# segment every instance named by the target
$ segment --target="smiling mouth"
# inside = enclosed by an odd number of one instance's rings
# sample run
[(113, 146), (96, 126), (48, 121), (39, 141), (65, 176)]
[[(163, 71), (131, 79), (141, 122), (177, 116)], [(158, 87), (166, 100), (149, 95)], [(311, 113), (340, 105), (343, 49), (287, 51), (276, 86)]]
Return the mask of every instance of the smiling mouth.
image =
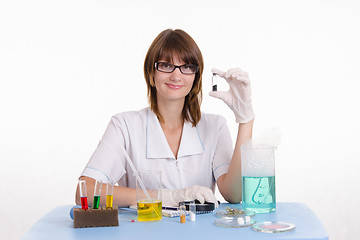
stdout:
[(179, 89), (183, 87), (183, 85), (179, 85), (169, 84), (168, 83), (166, 84), (169, 88), (174, 89)]

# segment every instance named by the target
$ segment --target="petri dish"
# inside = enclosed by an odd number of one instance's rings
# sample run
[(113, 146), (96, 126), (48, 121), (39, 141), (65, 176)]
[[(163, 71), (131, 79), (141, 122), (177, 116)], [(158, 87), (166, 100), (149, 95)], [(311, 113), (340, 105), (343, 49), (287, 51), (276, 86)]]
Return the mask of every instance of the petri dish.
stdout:
[(262, 223), (257, 223), (252, 226), (252, 229), (259, 232), (270, 233), (275, 233), (286, 232), (291, 231), (295, 229), (295, 225), (290, 223), (280, 222), (260, 222)]
[(236, 228), (240, 228), (252, 226), (254, 223), (255, 225), (255, 220), (253, 219), (249, 216), (250, 217), (227, 217), (215, 220), (214, 224), (217, 226), (221, 227)]
[(217, 217), (228, 218), (239, 217), (248, 216), (252, 217), (255, 216), (255, 212), (247, 210), (235, 208), (225, 208), (227, 209), (220, 210), (215, 213), (215, 214)]

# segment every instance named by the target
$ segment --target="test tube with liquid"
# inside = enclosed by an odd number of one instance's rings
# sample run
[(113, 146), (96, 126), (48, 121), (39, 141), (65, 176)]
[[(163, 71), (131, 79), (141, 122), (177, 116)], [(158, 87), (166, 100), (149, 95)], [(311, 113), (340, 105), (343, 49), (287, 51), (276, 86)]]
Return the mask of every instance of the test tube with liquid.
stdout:
[(107, 183), (106, 192), (106, 208), (111, 209), (112, 209), (113, 205), (113, 192), (114, 184), (110, 182), (111, 183)]
[(196, 219), (196, 208), (195, 201), (190, 201), (189, 205), (189, 209), (190, 221), (195, 221)]
[(88, 208), (87, 193), (86, 188), (86, 184), (85, 180), (80, 180), (79, 182), (79, 186), (81, 201), (81, 205), (83, 210), (87, 210)]
[(180, 223), (185, 223), (186, 221), (186, 210), (185, 203), (180, 203), (179, 209), (180, 219)]
[(218, 74), (214, 73), (213, 72), (212, 81), (212, 91), (217, 91), (218, 78), (219, 78)]
[(93, 205), (93, 209), (98, 209), (99, 207), (101, 192), (102, 185), (102, 181), (100, 180), (96, 180), (94, 192), (94, 198)]

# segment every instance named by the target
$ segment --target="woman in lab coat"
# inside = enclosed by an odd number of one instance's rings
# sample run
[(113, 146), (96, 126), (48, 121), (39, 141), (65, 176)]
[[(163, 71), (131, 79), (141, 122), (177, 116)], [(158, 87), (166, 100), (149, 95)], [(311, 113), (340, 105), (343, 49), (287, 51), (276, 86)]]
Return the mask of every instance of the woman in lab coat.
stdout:
[[(234, 150), (228, 128), (225, 119), (220, 115), (201, 113), (203, 60), (202, 55), (195, 41), (185, 31), (168, 29), (159, 34), (154, 40), (147, 53), (144, 64), (144, 74), (148, 91), (149, 107), (139, 111), (123, 112), (113, 116), (97, 148), (81, 174), (80, 179), (86, 180), (88, 196), (93, 195), (95, 180), (102, 180), (103, 184), (110, 182), (117, 183), (114, 189), (114, 204), (121, 206), (136, 205), (136, 198), (135, 179), (121, 149), (124, 148), (138, 171), (151, 170), (161, 170), (163, 187), (162, 196), (163, 206), (176, 206), (180, 201), (197, 199), (202, 202), (207, 201), (217, 203), (214, 193), (216, 183), (224, 199), (232, 203), (237, 203), (241, 201), (241, 175), (240, 146), (252, 137), (252, 132), (254, 115), (251, 103), (250, 81), (247, 73), (237, 68), (225, 72), (215, 69), (211, 70), (227, 81), (230, 87), (229, 92), (210, 92), (211, 96), (221, 99), (229, 106), (234, 113), (238, 124), (238, 132)], [(79, 190), (76, 192), (76, 203), (80, 204)], [(106, 191), (102, 191), (102, 200), (100, 204), (104, 204)], [(92, 198), (89, 197), (89, 204), (92, 205)]]

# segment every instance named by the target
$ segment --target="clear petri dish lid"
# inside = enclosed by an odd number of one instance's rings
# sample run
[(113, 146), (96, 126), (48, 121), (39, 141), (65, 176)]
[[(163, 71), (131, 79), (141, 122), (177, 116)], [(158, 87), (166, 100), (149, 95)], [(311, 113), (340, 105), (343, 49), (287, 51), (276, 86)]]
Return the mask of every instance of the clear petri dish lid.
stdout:
[(236, 208), (228, 208), (220, 210), (219, 210), (215, 213), (217, 217), (227, 218), (240, 217), (248, 216), (252, 217), (255, 216), (255, 212), (247, 210)]
[(270, 222), (263, 222), (254, 224), (252, 227), (253, 230), (266, 233), (275, 233), (286, 232), (291, 231), (295, 229), (295, 225), (290, 223), (280, 222), (272, 222), (268, 221)]
[(256, 221), (249, 216), (243, 216), (241, 217), (233, 217), (229, 218), (227, 217), (215, 220), (214, 224), (217, 226), (221, 227), (238, 228), (247, 227), (252, 226), (255, 222)]

